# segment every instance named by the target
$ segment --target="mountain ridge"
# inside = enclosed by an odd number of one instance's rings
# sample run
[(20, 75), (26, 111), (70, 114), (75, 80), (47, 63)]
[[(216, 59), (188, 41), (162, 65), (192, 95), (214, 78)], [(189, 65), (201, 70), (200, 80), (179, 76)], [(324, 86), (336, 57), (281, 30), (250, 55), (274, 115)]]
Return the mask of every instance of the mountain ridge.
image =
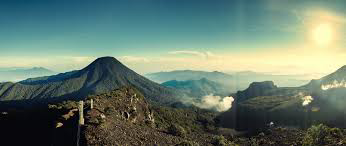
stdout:
[(53, 71), (45, 68), (43, 67), (34, 67), (30, 68), (2, 68), (0, 71), (0, 83), (1, 81), (6, 82), (16, 82), (27, 78), (40, 77), (38, 76), (52, 75), (56, 73), (56, 72)]
[(209, 80), (205, 78), (203, 78), (199, 80), (189, 80), (181, 81), (173, 80), (162, 83), (161, 85), (168, 87), (177, 89), (187, 93), (193, 97), (197, 97), (200, 98), (203, 96), (212, 94), (217, 95), (227, 96), (228, 95), (231, 93), (227, 87), (222, 84)]
[(172, 71), (164, 72), (159, 72), (147, 74), (145, 76), (152, 80), (160, 83), (171, 80), (183, 81), (184, 80), (198, 80), (202, 78), (205, 78), (214, 81), (220, 81), (223, 79), (228, 80), (226, 79), (232, 78), (232, 76), (223, 72), (215, 71), (210, 72), (206, 71), (188, 70), (176, 70)]
[(25, 100), (23, 99), (32, 100), (49, 99), (56, 100), (58, 99), (63, 100), (67, 98), (71, 100), (75, 99), (84, 98), (88, 95), (107, 92), (118, 88), (122, 86), (132, 86), (140, 90), (149, 100), (157, 102), (168, 102), (175, 99), (179, 93), (178, 91), (164, 87), (147, 79), (128, 68), (116, 59), (113, 57), (102, 57), (97, 59), (83, 69), (60, 74), (53, 76), (43, 77), (30, 79), (17, 83), (0, 84), (0, 101)]
[[(239, 129), (240, 130), (245, 130), (263, 128), (269, 123), (272, 122), (279, 125), (306, 127), (316, 122), (320, 122), (332, 125), (336, 125), (339, 127), (346, 127), (345, 123), (345, 119), (339, 118), (344, 116), (346, 97), (346, 86), (338, 86), (341, 84), (333, 81), (343, 81), (346, 77), (346, 65), (336, 71), (316, 80), (311, 80), (309, 84), (297, 87), (276, 87), (272, 81), (266, 82), (253, 83), (245, 90), (237, 92), (234, 96), (235, 97), (235, 101), (231, 109), (220, 116), (223, 122), (222, 125), (226, 127)], [(327, 85), (329, 84), (337, 84), (335, 85)], [(254, 86), (255, 83), (259, 86)], [(323, 86), (328, 86), (324, 88)]]

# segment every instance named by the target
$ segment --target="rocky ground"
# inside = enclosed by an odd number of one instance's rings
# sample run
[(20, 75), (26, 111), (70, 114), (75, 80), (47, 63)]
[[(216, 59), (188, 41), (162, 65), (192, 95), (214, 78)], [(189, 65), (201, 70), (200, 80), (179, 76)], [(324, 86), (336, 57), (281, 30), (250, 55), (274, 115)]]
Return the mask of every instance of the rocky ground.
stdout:
[(214, 134), (202, 133), (197, 133), (191, 134), (183, 128), (179, 126), (172, 129), (168, 129), (173, 126), (164, 127), (159, 128), (155, 119), (154, 112), (150, 105), (145, 101), (143, 96), (135, 90), (131, 88), (124, 88), (108, 93), (89, 97), (89, 99), (93, 99), (94, 103), (94, 108), (86, 111), (85, 121), (86, 123), (84, 133), (87, 146), (88, 145), (175, 145), (187, 141), (198, 141), (199, 144), (204, 145), (210, 145)]
[[(215, 118), (218, 114), (193, 107), (189, 108), (176, 108), (156, 106), (150, 105), (136, 89), (132, 88), (123, 88), (107, 93), (88, 97), (85, 103), (85, 124), (82, 128), (82, 134), (81, 145), (175, 145), (179, 146), (217, 145), (242, 145), (249, 146), (266, 145), (281, 146), (304, 145), (310, 146), (319, 145), (346, 145), (346, 130), (335, 128), (331, 128), (324, 125), (316, 125), (304, 130), (303, 129), (288, 127), (278, 127), (272, 126), (260, 131), (251, 134), (244, 132), (240, 132), (230, 129), (218, 127), (219, 123)], [(79, 114), (70, 114), (76, 106), (76, 102), (66, 102), (59, 105), (50, 106), (51, 108), (60, 109), (67, 109), (61, 117), (59, 121), (63, 124), (69, 116), (75, 117)], [(93, 109), (90, 109), (90, 99), (93, 99)], [(56, 128), (58, 129), (69, 125), (63, 125)]]

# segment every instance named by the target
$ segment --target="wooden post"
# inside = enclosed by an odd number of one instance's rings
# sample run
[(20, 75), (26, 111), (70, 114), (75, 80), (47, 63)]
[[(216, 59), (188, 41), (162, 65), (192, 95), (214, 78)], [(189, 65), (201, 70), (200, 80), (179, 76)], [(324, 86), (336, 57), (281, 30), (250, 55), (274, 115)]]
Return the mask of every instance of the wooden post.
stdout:
[(79, 101), (79, 107), (78, 105), (79, 113), (79, 125), (84, 125), (84, 118), (83, 111), (84, 107), (83, 109), (83, 103), (84, 105), (83, 101)]
[(93, 109), (93, 99), (91, 99), (90, 102), (90, 109)]

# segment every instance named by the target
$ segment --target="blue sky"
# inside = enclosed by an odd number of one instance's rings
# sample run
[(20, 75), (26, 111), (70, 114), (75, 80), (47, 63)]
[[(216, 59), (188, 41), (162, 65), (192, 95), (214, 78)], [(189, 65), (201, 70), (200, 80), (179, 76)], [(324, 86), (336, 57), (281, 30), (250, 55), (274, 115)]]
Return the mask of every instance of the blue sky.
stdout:
[[(183, 69), (216, 70), (252, 70), (264, 72), (288, 72), (287, 68), (299, 69), (310, 65), (326, 55), (325, 50), (330, 54), (322, 63), (323, 67), (307, 69), (303, 72), (325, 72), (330, 71), (346, 63), (341, 61), (342, 55), (335, 66), (328, 66), (330, 58), (335, 54), (344, 55), (345, 39), (346, 1), (340, 0), (213, 0), (94, 0), (1, 0), (0, 5), (0, 58), (0, 67), (21, 66), (44, 66), (54, 70), (63, 71), (80, 68), (96, 57), (105, 56), (114, 56), (121, 59), (131, 67), (142, 73), (163, 70)], [(330, 23), (333, 32), (333, 42), (323, 46), (315, 46), (316, 42), (311, 41), (310, 31), (324, 23)], [(269, 59), (263, 62), (259, 62), (253, 59), (260, 54), (265, 58), (284, 54), (287, 58), (272, 65), (276, 58)], [(305, 66), (289, 55), (301, 54), (301, 58), (311, 57), (316, 61), (304, 61)], [(208, 63), (194, 69), (195, 65), (178, 65), (182, 62), (198, 63), (202, 60)], [(316, 52), (315, 48), (324, 48), (329, 49), (318, 49), (320, 53), (314, 54), (301, 52)], [(159, 64), (165, 64), (164, 68), (153, 68)], [(289, 52), (296, 49), (300, 51)], [(229, 58), (235, 58), (232, 62)]]

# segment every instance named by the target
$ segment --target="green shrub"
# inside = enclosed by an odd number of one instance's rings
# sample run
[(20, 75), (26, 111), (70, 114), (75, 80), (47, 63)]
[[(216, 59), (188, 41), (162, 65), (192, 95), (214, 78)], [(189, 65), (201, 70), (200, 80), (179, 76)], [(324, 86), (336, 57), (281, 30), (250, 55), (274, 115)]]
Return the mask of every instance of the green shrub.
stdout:
[(215, 136), (213, 142), (214, 140), (213, 144), (217, 146), (226, 146), (227, 145), (226, 141), (228, 141), (223, 137), (225, 136), (220, 135), (222, 136)]
[[(168, 107), (156, 106), (152, 106), (153, 111), (155, 119), (155, 124), (157, 128), (162, 129), (166, 129), (170, 127), (170, 125), (175, 124), (179, 125), (185, 128), (185, 129), (187, 133), (202, 132), (206, 132), (215, 131), (215, 126), (213, 120), (216, 116), (216, 114), (208, 111), (206, 111), (199, 109), (193, 108), (177, 109)], [(184, 119), (185, 120), (180, 120), (180, 119)]]
[(69, 101), (64, 101), (60, 103), (54, 104), (48, 104), (48, 108), (51, 109), (62, 109), (69, 110), (74, 108), (78, 108), (78, 103), (77, 101), (73, 101), (67, 100)]
[(108, 107), (104, 108), (105, 115), (109, 116), (110, 115), (114, 113), (116, 111), (111, 107)]
[(88, 122), (89, 123), (96, 125), (99, 125), (100, 124), (100, 120), (99, 122), (98, 118), (90, 118)]
[(173, 134), (173, 135), (182, 137), (186, 137), (187, 132), (186, 131), (182, 126), (176, 124), (172, 124), (168, 129), (169, 133)]
[(308, 129), (306, 134), (305, 135), (303, 140), (303, 144), (304, 146), (323, 145), (334, 145), (340, 143), (341, 140), (341, 143), (343, 138), (344, 140), (344, 136), (342, 131), (338, 128), (330, 128), (322, 124), (318, 124), (320, 125), (314, 125), (310, 128)]
[(259, 141), (255, 138), (251, 138), (250, 141), (250, 145), (253, 146), (259, 146)]

